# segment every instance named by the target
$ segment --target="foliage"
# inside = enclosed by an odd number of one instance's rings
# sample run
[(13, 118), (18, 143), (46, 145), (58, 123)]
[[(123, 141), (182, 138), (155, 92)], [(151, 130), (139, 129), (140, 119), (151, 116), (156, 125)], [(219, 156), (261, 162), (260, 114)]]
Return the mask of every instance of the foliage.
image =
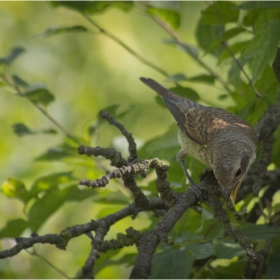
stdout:
[[(109, 215), (128, 205), (133, 199), (127, 189), (117, 180), (105, 188), (96, 190), (82, 188), (77, 182), (82, 179), (98, 179), (110, 168), (102, 159), (78, 155), (77, 149), (79, 145), (113, 147), (127, 155), (126, 146), (113, 127), (109, 127), (97, 114), (100, 109), (104, 109), (124, 124), (140, 144), (139, 159), (159, 158), (169, 164), (168, 180), (175, 191), (184, 192), (186, 188), (184, 175), (175, 159), (179, 146), (177, 139), (177, 128), (160, 98), (150, 99), (151, 93), (139, 83), (138, 76), (154, 77), (178, 94), (209, 106), (220, 107), (240, 116), (254, 126), (271, 104), (275, 104), (279, 95), (279, 85), (272, 68), (280, 40), (280, 7), (278, 2), (248, 2), (240, 3), (224, 1), (202, 3), (188, 2), (160, 2), (104, 1), (82, 2), (54, 1), (50, 3), (36, 3), (35, 11), (27, 2), (22, 6), (39, 15), (34, 19), (40, 21), (39, 16), (48, 15), (46, 27), (39, 32), (21, 25), (16, 3), (5, 4), (12, 10), (16, 29), (32, 32), (32, 44), (22, 47), (17, 44), (31, 39), (11, 40), (8, 52), (1, 48), (0, 69), (0, 92), (9, 108), (1, 117), (1, 122), (13, 127), (15, 137), (7, 128), (3, 133), (3, 164), (10, 166), (3, 174), (1, 198), (3, 202), (1, 210), (6, 219), (0, 226), (1, 251), (11, 247), (10, 238), (29, 236), (33, 231), (40, 235), (59, 232), (65, 228)], [(175, 225), (170, 233), (174, 240), (173, 247), (161, 243), (154, 257), (151, 278), (246, 278), (246, 254), (240, 245), (223, 235), (223, 226), (215, 219), (211, 208), (203, 204), (201, 214), (189, 208)], [(234, 211), (227, 206), (227, 212), (232, 224), (242, 232), (258, 251), (266, 248), (271, 241), (266, 260), (266, 269), (258, 276), (264, 278), (280, 278), (279, 259), (280, 242), (279, 221), (280, 199), (279, 190), (267, 198), (268, 182), (255, 197), (251, 194), (238, 202)], [(28, 252), (38, 257), (31, 259), (22, 252), (18, 255), (29, 265), (16, 267), (13, 258), (4, 260), (5, 265), (0, 265), (0, 278), (58, 278), (61, 270), (70, 277), (78, 278), (90, 251), (90, 238), (80, 241), (81, 237), (72, 241), (74, 250), (68, 246), (64, 254), (69, 254), (64, 267), (58, 259), (64, 256), (57, 248), (45, 249), (43, 244)], [(137, 249), (133, 247), (103, 252), (93, 268), (96, 278), (127, 278), (136, 259)], [(134, 221), (125, 219), (109, 231), (108, 241), (131, 226), (141, 231), (153, 228), (160, 218), (149, 212), (139, 214)], [(143, 179), (137, 177), (139, 185), (148, 197), (157, 197), (154, 173)], [(277, 128), (269, 170), (280, 169), (280, 130)], [(49, 52), (48, 57), (54, 56), (56, 61), (49, 65), (38, 64), (30, 71), (25, 71), (36, 59), (36, 52)], [(195, 182), (205, 167), (195, 159), (187, 158), (186, 163)], [(43, 262), (45, 267), (29, 270), (30, 264)], [(50, 267), (41, 255), (45, 256), (57, 269), (50, 272)], [(31, 24), (33, 20), (26, 11), (24, 20)], [(22, 98), (15, 101), (10, 92)], [(194, 9), (196, 18), (187, 14)], [(42, 117), (34, 113), (36, 109), (42, 113)], [(16, 163), (11, 161), (10, 157), (16, 157)], [(51, 129), (46, 121), (43, 117), (51, 122)], [(52, 18), (59, 18), (53, 25)], [(256, 90), (262, 95), (257, 99)], [(96, 22), (103, 24), (106, 28), (100, 27)], [(240, 68), (232, 56), (240, 62)], [(43, 44), (50, 44), (47, 50)], [(190, 21), (195, 27), (190, 29)]]

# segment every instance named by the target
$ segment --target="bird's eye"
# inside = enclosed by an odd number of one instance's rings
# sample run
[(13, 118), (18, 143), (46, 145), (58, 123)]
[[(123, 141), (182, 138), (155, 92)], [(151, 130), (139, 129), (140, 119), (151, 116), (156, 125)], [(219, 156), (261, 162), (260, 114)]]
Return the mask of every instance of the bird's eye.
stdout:
[(241, 172), (241, 168), (239, 168), (236, 173), (235, 175), (236, 177), (240, 176)]

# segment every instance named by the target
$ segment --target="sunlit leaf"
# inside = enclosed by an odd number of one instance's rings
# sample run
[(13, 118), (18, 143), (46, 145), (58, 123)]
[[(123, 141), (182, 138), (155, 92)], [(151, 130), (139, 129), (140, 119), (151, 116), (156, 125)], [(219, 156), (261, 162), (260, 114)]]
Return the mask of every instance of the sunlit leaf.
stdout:
[(1, 189), (3, 194), (10, 198), (16, 198), (20, 200), (25, 203), (29, 199), (29, 195), (23, 183), (22, 182), (12, 178), (9, 178), (2, 184)]
[(20, 219), (15, 219), (7, 222), (7, 223), (0, 231), (0, 239), (5, 238), (19, 237), (22, 233), (28, 226), (28, 222), (26, 220)]
[(255, 36), (245, 51), (244, 56), (253, 58), (251, 68), (252, 66), (252, 70), (253, 82), (255, 82), (268, 64), (271, 66), (275, 58), (277, 50), (280, 40), (280, 20), (274, 20), (266, 23), (258, 30)]
[(56, 186), (60, 184), (64, 184), (74, 180), (79, 180), (74, 177), (73, 176), (71, 171), (69, 172), (55, 173), (44, 176), (36, 179), (32, 185), (30, 191), (30, 195), (35, 196), (42, 191), (44, 191)]
[(168, 23), (172, 28), (177, 29), (179, 28), (180, 24), (181, 17), (180, 14), (176, 11), (167, 9), (157, 8), (149, 6), (147, 9), (147, 12), (152, 15), (160, 18), (164, 21)]

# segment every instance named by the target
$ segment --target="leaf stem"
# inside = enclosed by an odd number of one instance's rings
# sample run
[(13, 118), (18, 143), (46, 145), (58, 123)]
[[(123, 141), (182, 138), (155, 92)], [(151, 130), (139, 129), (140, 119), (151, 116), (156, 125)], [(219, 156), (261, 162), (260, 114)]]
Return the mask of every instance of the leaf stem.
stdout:
[(39, 258), (49, 265), (52, 268), (60, 274), (66, 279), (70, 279), (70, 277), (69, 277), (61, 270), (54, 265), (44, 257), (39, 254), (35, 251), (35, 248), (32, 253), (27, 250), (26, 251), (29, 255), (34, 256)]

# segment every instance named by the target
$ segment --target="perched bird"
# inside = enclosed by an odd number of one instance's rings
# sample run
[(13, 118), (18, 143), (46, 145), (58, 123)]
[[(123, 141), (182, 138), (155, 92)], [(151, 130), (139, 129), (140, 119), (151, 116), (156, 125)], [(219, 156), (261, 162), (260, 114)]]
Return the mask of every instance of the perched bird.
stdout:
[(235, 115), (217, 108), (207, 107), (177, 95), (150, 78), (140, 78), (140, 80), (159, 94), (163, 99), (167, 107), (175, 119), (179, 129), (178, 138), (181, 148), (177, 155), (177, 158), (194, 192), (200, 197), (201, 191), (191, 178), (184, 164), (184, 158), (188, 155), (200, 161), (213, 169), (216, 178), (221, 187), (225, 190), (227, 203), (231, 198), (233, 205), (235, 202), (236, 195), (240, 185), (244, 179), (252, 162), (255, 160), (258, 137), (253, 128), (247, 122)]

